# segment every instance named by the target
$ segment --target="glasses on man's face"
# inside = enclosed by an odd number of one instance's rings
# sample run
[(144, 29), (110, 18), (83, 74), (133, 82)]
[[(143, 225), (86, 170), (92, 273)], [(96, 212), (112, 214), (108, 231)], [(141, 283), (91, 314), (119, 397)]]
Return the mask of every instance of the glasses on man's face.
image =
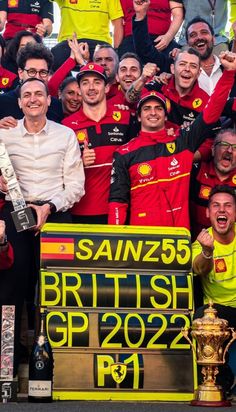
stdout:
[(32, 68), (28, 69), (24, 69), (24, 71), (26, 71), (28, 76), (31, 77), (36, 77), (37, 75), (38, 73), (40, 78), (46, 78), (48, 76), (49, 72), (48, 70), (44, 69), (38, 70)]
[(215, 146), (218, 146), (223, 149), (226, 150), (228, 150), (230, 148), (234, 151), (236, 151), (236, 143), (234, 144), (229, 143), (227, 142), (222, 141), (215, 143), (214, 147)]

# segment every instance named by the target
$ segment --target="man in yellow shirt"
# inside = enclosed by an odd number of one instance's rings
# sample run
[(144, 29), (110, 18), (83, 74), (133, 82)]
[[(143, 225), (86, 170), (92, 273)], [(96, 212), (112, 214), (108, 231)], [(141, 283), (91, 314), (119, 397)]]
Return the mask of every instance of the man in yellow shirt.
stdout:
[(70, 50), (67, 43), (67, 39), (71, 38), (75, 32), (76, 33), (78, 41), (87, 42), (90, 50), (90, 60), (92, 60), (94, 50), (97, 44), (101, 44), (105, 43), (112, 44), (112, 39), (110, 33), (110, 22), (113, 27), (113, 38), (114, 48), (117, 48), (122, 40), (123, 36), (123, 11), (119, 0), (54, 0), (59, 6), (61, 14), (61, 24), (58, 38), (59, 44), (55, 46), (52, 50), (55, 59), (54, 68), (55, 70), (70, 56)]

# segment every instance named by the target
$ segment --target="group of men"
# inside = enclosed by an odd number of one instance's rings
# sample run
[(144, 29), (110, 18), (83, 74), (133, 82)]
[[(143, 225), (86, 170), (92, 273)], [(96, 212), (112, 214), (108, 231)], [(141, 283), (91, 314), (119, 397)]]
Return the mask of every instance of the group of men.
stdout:
[[(19, 336), (21, 313), (24, 300), (28, 293), (32, 295), (36, 283), (39, 266), (39, 232), (45, 222), (121, 224), (175, 226), (190, 228), (189, 207), (189, 185), (191, 180), (191, 203), (194, 208), (195, 236), (193, 271), (202, 276), (205, 302), (216, 293), (216, 303), (235, 312), (236, 302), (233, 291), (236, 285), (233, 265), (235, 230), (235, 200), (234, 191), (224, 187), (223, 182), (234, 188), (236, 184), (236, 133), (231, 129), (223, 130), (214, 138), (222, 112), (227, 115), (234, 113), (234, 99), (226, 101), (235, 81), (236, 55), (230, 52), (223, 52), (219, 59), (213, 55), (213, 33), (208, 23), (198, 17), (186, 28), (189, 47), (179, 52), (170, 67), (171, 77), (162, 85), (159, 78), (153, 78), (157, 72), (157, 64), (162, 70), (171, 63), (156, 49), (157, 57), (142, 68), (139, 58), (134, 53), (128, 53), (119, 60), (114, 49), (108, 45), (101, 45), (95, 49), (93, 61), (85, 62), (80, 48), (82, 64), (76, 78), (81, 107), (65, 117), (59, 101), (49, 96), (48, 87), (54, 87), (57, 79), (70, 67), (74, 67), (75, 61), (70, 58), (54, 77), (49, 80), (52, 63), (51, 53), (41, 44), (28, 44), (20, 52), (18, 58), (18, 72), (21, 83), (18, 89), (0, 96), (0, 113), (1, 141), (5, 144), (17, 176), (26, 203), (36, 212), (36, 224), (34, 229), (17, 233), (11, 218), (12, 207), (6, 182), (0, 177), (0, 189), (7, 195), (2, 202), (0, 228), (1, 283), (0, 304), (16, 304), (16, 340)], [(138, 33), (138, 25), (144, 30), (148, 2), (141, 2), (134, 0), (136, 15), (134, 27)], [(217, 183), (221, 188), (211, 192), (209, 207), (207, 203), (210, 191)], [(193, 159), (202, 161), (193, 170), (191, 178)], [(197, 81), (202, 77), (202, 89)], [(232, 249), (231, 258), (226, 252)], [(212, 231), (205, 230), (212, 224)], [(208, 146), (203, 145), (208, 138)]]

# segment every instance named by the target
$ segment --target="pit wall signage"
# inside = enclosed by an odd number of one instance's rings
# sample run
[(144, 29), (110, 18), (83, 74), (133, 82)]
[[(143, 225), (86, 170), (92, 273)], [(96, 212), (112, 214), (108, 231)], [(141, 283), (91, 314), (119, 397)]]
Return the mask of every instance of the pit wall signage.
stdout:
[(191, 266), (191, 243), (189, 231), (182, 228), (126, 226), (45, 224), (41, 235), (40, 307), (47, 309), (47, 328), (54, 355), (54, 372), (53, 397), (58, 400), (162, 400), (185, 401), (192, 400), (196, 381), (196, 369), (190, 346), (183, 336), (181, 330), (190, 326), (193, 307), (193, 296)]

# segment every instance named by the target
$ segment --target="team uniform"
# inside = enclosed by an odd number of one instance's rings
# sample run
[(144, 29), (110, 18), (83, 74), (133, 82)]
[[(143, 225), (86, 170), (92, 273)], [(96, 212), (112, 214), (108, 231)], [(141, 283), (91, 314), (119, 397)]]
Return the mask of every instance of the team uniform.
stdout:
[(13, 38), (18, 31), (27, 30), (34, 32), (36, 32), (36, 25), (42, 22), (42, 19), (46, 18), (51, 20), (53, 23), (53, 4), (48, 0), (2, 0), (0, 6), (0, 11), (7, 11), (7, 21), (3, 35), (4, 39), (9, 39)]
[(82, 108), (77, 112), (63, 120), (63, 124), (73, 129), (77, 135), (82, 152), (84, 147), (84, 141), (87, 141), (88, 147), (95, 150), (96, 158), (95, 163), (90, 166), (85, 166), (85, 194), (78, 204), (76, 202), (71, 211), (73, 215), (85, 216), (108, 215), (108, 200), (113, 153), (119, 146), (125, 143), (136, 134), (137, 130), (133, 118), (128, 110), (120, 111), (114, 105), (108, 105), (107, 111), (104, 117), (98, 122), (89, 119), (84, 113)]
[(208, 204), (208, 200), (210, 192), (213, 187), (217, 185), (227, 185), (236, 188), (236, 170), (233, 170), (225, 180), (221, 181), (218, 177), (216, 173), (213, 161), (209, 162), (203, 162), (198, 164), (194, 164), (192, 169), (190, 189), (190, 217), (192, 214), (191, 223), (191, 232), (194, 240), (202, 229), (210, 226), (210, 220), (206, 216), (206, 211)]
[(177, 130), (174, 136), (168, 136), (168, 130), (164, 129), (155, 133), (141, 132), (138, 137), (116, 151), (114, 157), (112, 179), (109, 202), (109, 224), (125, 224), (128, 206), (130, 206), (130, 224), (137, 225), (180, 226), (189, 228), (189, 203), (188, 199), (190, 175), (194, 153), (206, 137), (210, 135), (216, 121), (220, 115), (234, 80), (234, 72), (227, 71), (222, 77), (215, 90), (214, 95), (210, 100), (206, 108), (189, 128)]
[[(214, 252), (213, 250), (214, 267), (207, 276), (201, 276), (201, 280), (204, 294), (204, 304), (208, 303), (210, 300), (219, 304), (231, 307), (236, 308), (236, 275), (235, 277), (236, 270), (236, 236), (230, 244), (222, 244), (215, 240), (214, 241)], [(195, 257), (201, 253), (202, 247), (198, 241), (195, 241), (192, 246), (192, 261), (194, 261)], [(208, 230), (212, 236), (212, 230), (211, 226)], [(235, 233), (236, 231), (236, 223), (235, 225)]]
[(2, 94), (7, 92), (10, 90), (15, 88), (17, 83), (18, 83), (18, 76), (14, 73), (8, 70), (1, 66), (0, 67), (0, 94)]
[(106, 0), (102, 1), (92, 0), (55, 0), (61, 11), (61, 25), (58, 37), (58, 42), (66, 40), (72, 36), (75, 31), (78, 39), (89, 39), (107, 42), (107, 43), (112, 44), (112, 40), (109, 31), (109, 25), (110, 21), (123, 17), (123, 12), (120, 4), (120, 0)]

